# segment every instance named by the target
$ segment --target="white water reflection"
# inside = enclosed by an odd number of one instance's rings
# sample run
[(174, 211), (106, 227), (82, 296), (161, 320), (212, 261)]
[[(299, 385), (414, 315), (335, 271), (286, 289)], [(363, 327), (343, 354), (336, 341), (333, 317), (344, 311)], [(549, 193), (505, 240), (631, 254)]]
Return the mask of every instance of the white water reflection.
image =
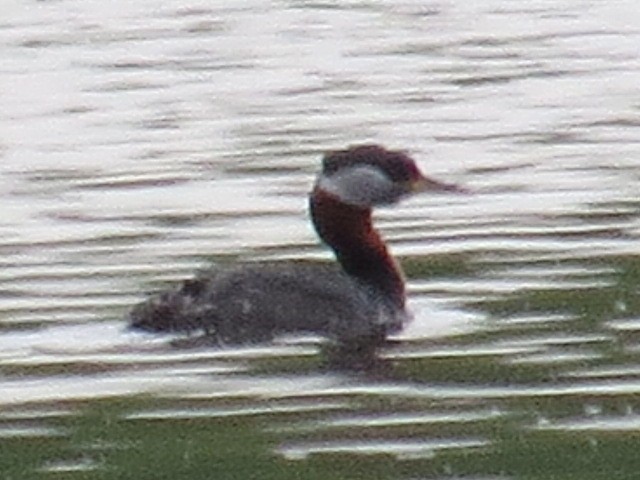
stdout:
[(541, 430), (580, 432), (636, 432), (640, 427), (640, 415), (632, 414), (617, 417), (609, 416), (601, 416), (597, 418), (585, 419), (584, 418), (571, 420), (560, 421), (538, 428)]
[(343, 453), (364, 454), (368, 455), (381, 454), (393, 455), (402, 460), (422, 458), (432, 458), (438, 451), (450, 449), (468, 449), (486, 446), (489, 442), (479, 439), (435, 440), (426, 438), (422, 439), (396, 441), (382, 440), (360, 441), (351, 441), (345, 442), (333, 441), (301, 443), (294, 446), (283, 445), (277, 451), (289, 460), (300, 460), (312, 454), (329, 453)]
[(409, 425), (432, 424), (444, 423), (448, 424), (455, 423), (475, 422), (497, 418), (501, 417), (505, 413), (495, 409), (493, 410), (441, 412), (427, 413), (394, 413), (384, 416), (379, 414), (373, 415), (352, 415), (347, 417), (330, 419), (313, 425), (313, 428), (322, 429), (350, 427), (357, 428), (384, 427)]
[(311, 404), (307, 402), (296, 404), (292, 403), (284, 404), (261, 406), (252, 405), (247, 407), (239, 408), (190, 409), (186, 410), (172, 409), (162, 410), (152, 410), (130, 414), (125, 417), (130, 420), (175, 419), (212, 418), (286, 414), (299, 413), (327, 412), (335, 410), (346, 410), (351, 408), (351, 404), (347, 402), (337, 402), (315, 402)]

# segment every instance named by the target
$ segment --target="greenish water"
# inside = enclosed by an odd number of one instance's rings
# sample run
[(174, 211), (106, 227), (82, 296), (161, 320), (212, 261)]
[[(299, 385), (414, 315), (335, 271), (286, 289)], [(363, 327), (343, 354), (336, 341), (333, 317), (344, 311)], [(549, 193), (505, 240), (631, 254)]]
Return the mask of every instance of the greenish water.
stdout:
[[(4, 478), (13, 480), (39, 478), (71, 479), (248, 478), (362, 479), (435, 478), (592, 479), (634, 479), (640, 466), (640, 429), (637, 332), (628, 321), (640, 313), (637, 291), (640, 260), (637, 256), (616, 256), (569, 261), (610, 273), (593, 277), (604, 286), (579, 289), (541, 289), (506, 295), (498, 299), (466, 305), (488, 314), (483, 330), (431, 340), (393, 343), (380, 352), (381, 362), (369, 370), (336, 373), (322, 353), (251, 359), (245, 365), (249, 381), (301, 383), (284, 393), (275, 388), (270, 395), (241, 392), (219, 396), (203, 393), (192, 395), (136, 395), (89, 401), (38, 402), (6, 408), (0, 416), (0, 448)], [(424, 270), (433, 262), (435, 278), (473, 278), (472, 270), (482, 271), (470, 256), (464, 269), (460, 259), (432, 258), (408, 265), (408, 271)], [(322, 387), (314, 392), (304, 381), (313, 375), (343, 376), (344, 387)], [(26, 369), (22, 374), (46, 376), (56, 372)], [(223, 381), (221, 374), (209, 379), (214, 394), (216, 379)], [(3, 367), (3, 376), (19, 374)], [(90, 368), (74, 373), (93, 374)]]

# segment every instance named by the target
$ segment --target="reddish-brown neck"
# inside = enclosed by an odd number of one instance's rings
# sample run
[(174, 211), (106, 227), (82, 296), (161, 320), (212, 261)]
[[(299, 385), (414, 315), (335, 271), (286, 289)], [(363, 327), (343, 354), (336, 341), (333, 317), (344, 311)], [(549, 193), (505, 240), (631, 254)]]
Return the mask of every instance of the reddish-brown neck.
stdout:
[(405, 298), (404, 277), (398, 265), (390, 255), (384, 242), (373, 226), (370, 208), (347, 205), (334, 196), (316, 187), (310, 198), (310, 209), (313, 222), (318, 235), (334, 250), (338, 261), (346, 273), (359, 279), (379, 290), (382, 294), (388, 296), (398, 308), (404, 308)]

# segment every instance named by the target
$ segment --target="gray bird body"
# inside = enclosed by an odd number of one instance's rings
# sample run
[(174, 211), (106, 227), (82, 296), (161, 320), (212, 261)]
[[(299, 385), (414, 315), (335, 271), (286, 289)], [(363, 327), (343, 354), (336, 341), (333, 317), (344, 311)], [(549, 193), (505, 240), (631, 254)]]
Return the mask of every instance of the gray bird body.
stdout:
[(269, 340), (275, 335), (297, 332), (315, 333), (348, 343), (351, 339), (377, 338), (400, 329), (406, 316), (404, 309), (399, 309), (373, 288), (346, 274), (337, 265), (295, 261), (291, 262), (251, 263), (208, 270), (175, 288), (159, 294), (140, 304), (131, 313), (131, 325), (137, 328), (160, 331), (204, 331), (221, 343), (233, 343)]

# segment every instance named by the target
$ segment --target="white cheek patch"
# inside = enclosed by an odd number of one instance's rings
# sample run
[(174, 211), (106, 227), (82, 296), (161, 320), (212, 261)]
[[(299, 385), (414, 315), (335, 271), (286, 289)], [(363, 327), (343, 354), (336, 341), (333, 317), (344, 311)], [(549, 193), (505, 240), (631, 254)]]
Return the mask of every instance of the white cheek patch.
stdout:
[(321, 175), (318, 180), (317, 186), (328, 193), (334, 195), (346, 204), (361, 207), (370, 207), (381, 204), (393, 203), (401, 196), (398, 186), (376, 167), (365, 165), (359, 165), (342, 170), (330, 176)]

